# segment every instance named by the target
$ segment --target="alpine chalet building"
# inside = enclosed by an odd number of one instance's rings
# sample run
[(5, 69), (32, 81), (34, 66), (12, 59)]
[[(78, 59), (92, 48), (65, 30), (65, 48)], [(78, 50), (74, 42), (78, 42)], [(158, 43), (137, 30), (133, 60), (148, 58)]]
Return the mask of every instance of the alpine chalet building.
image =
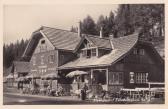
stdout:
[[(81, 34), (79, 29), (77, 33), (59, 29), (48, 27), (42, 26), (38, 31), (33, 32), (30, 40), (27, 46), (23, 55), (23, 58), (29, 62), (30, 66), (30, 71), (28, 75), (34, 77), (39, 85), (42, 77), (48, 74), (55, 74), (59, 79), (54, 80), (52, 88), (57, 88), (61, 85), (68, 93), (72, 90), (76, 90), (81, 88), (84, 83), (88, 84), (90, 89), (94, 92), (98, 90), (96, 85), (102, 85), (104, 90), (113, 92), (117, 92), (122, 88), (128, 88), (147, 87), (149, 82), (164, 82), (164, 61), (159, 54), (155, 49), (151, 43), (143, 41), (139, 39), (139, 33), (135, 32), (132, 34), (127, 36), (116, 38), (109, 38), (102, 36), (102, 31), (100, 31), (100, 36), (96, 36), (85, 34)], [(73, 71), (83, 71), (88, 73), (86, 74), (71, 78), (66, 76)]]

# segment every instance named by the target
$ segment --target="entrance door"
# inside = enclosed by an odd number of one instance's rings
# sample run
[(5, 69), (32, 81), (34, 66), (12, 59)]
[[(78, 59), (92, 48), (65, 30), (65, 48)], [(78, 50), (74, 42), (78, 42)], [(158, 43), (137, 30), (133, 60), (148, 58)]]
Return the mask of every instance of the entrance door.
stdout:
[(93, 83), (92, 81), (93, 84), (98, 84), (105, 85), (106, 83), (106, 70), (94, 70), (93, 73), (93, 81), (92, 79)]
[(92, 88), (92, 92), (95, 94), (101, 94), (103, 90), (106, 90), (107, 88), (107, 83), (106, 85), (107, 80), (106, 73), (107, 70), (102, 69), (104, 70), (100, 69), (102, 70), (95, 69), (97, 70), (93, 70), (93, 74), (92, 77), (93, 75), (92, 82), (92, 86), (91, 84)]

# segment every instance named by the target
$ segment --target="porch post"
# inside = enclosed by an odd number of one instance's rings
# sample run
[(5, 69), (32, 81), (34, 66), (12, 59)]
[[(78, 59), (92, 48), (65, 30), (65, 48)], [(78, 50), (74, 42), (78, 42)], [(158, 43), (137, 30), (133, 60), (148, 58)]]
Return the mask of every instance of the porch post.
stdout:
[(108, 67), (106, 70), (106, 80), (107, 88), (107, 92), (109, 89), (109, 76)]
[[(58, 92), (58, 78), (56, 81), (56, 86)], [(59, 71), (60, 72), (62, 71), (60, 71), (56, 68), (57, 78), (58, 76)]]
[(90, 76), (91, 80), (92, 81), (90, 81), (92, 86), (93, 82), (93, 69), (91, 69), (91, 78)]

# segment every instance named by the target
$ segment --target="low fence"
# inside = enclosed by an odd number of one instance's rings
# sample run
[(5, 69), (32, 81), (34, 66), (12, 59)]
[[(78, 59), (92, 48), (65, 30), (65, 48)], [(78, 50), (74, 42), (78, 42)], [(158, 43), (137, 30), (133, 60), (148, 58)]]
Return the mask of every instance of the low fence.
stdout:
[(119, 94), (125, 98), (130, 98), (134, 100), (136, 99), (147, 100), (151, 100), (151, 98), (157, 98), (155, 97), (162, 98), (164, 99), (165, 89), (163, 88), (149, 88), (151, 89), (147, 88), (142, 88), (128, 89), (127, 89), (124, 88), (120, 90)]

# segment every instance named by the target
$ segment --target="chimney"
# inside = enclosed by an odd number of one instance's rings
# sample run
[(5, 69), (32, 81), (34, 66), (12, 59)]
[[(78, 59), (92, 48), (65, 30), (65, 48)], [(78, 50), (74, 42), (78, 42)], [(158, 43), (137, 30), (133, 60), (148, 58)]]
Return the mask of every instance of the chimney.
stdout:
[(79, 20), (78, 25), (78, 35), (80, 38), (81, 34), (81, 22)]
[(100, 38), (104, 37), (103, 36), (103, 28), (101, 26), (100, 31)]

